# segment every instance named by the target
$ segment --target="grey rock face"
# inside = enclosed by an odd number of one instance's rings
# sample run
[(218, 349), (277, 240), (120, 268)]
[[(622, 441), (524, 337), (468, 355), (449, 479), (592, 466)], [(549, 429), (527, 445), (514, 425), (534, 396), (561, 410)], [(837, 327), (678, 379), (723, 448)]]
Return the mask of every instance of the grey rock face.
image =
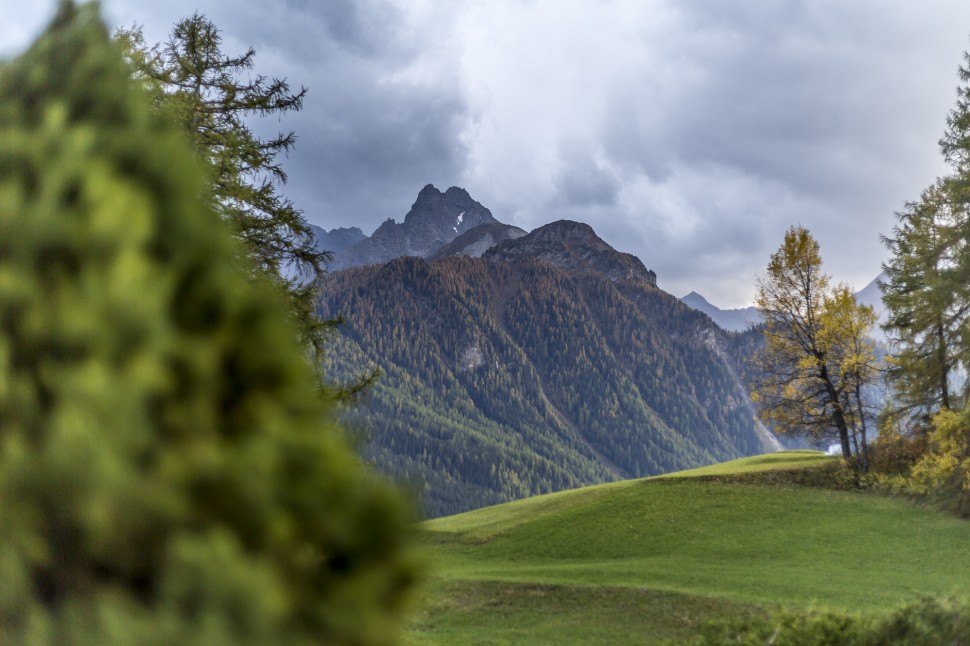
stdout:
[(317, 248), (322, 251), (339, 252), (363, 240), (367, 237), (358, 227), (344, 228), (337, 228), (327, 231), (315, 225), (310, 225), (315, 235)]
[(471, 198), (466, 190), (453, 186), (443, 193), (430, 184), (423, 188), (401, 224), (389, 218), (369, 237), (336, 254), (329, 268), (335, 270), (361, 265), (382, 263), (400, 256), (416, 256), (425, 257), (469, 230), (483, 224), (498, 223), (489, 210)]
[(427, 260), (432, 261), (449, 256), (461, 255), (471, 257), (480, 257), (489, 249), (506, 240), (519, 238), (527, 235), (527, 231), (515, 226), (496, 222), (480, 225), (460, 235), (456, 238), (427, 256)]
[(617, 251), (597, 236), (589, 225), (573, 221), (561, 220), (536, 229), (525, 236), (503, 242), (485, 252), (484, 257), (500, 261), (513, 262), (523, 259), (533, 259), (549, 263), (557, 267), (579, 272), (590, 272), (602, 275), (614, 282), (625, 280), (645, 282), (656, 288), (656, 274), (645, 267), (637, 257)]

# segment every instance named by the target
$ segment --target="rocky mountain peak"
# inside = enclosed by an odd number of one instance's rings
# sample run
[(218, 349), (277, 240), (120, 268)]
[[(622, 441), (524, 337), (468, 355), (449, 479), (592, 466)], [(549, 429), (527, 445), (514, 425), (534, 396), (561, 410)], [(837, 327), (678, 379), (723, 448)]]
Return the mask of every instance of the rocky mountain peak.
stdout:
[(644, 281), (656, 288), (656, 276), (654, 272), (646, 268), (640, 260), (633, 255), (617, 251), (596, 235), (592, 227), (584, 223), (561, 220), (538, 228), (523, 237), (504, 241), (485, 252), (484, 256), (502, 261), (513, 262), (522, 259), (535, 259), (572, 271), (598, 273), (613, 281), (627, 280)]
[(689, 306), (695, 309), (700, 309), (703, 307), (712, 307), (710, 303), (700, 294), (695, 291), (691, 291), (690, 293), (682, 297), (680, 300)]
[(361, 265), (382, 263), (400, 256), (428, 256), (467, 231), (484, 224), (499, 224), (489, 210), (476, 201), (462, 188), (453, 186), (441, 193), (433, 184), (427, 184), (418, 194), (417, 198), (401, 224), (389, 218), (369, 237), (336, 254), (330, 268), (335, 270)]
[(420, 201), (423, 197), (425, 199), (441, 195), (441, 193), (433, 184), (429, 183), (422, 188), (419, 192), (418, 196), (417, 201)]
[(363, 240), (367, 237), (358, 227), (346, 227), (335, 228), (327, 231), (315, 225), (309, 225), (314, 235), (317, 247), (319, 249), (331, 252), (338, 252)]
[(420, 191), (416, 200), (404, 220), (404, 224), (413, 227), (429, 227), (446, 236), (445, 242), (449, 241), (461, 233), (481, 224), (497, 222), (489, 210), (473, 199), (464, 189), (452, 186), (443, 193), (429, 183)]
[(386, 232), (394, 230), (398, 227), (398, 223), (392, 218), (387, 218), (375, 231), (375, 236), (379, 232)]
[(473, 201), (469, 194), (464, 188), (453, 186), (448, 188), (445, 192), (445, 196), (446, 196), (452, 199), (460, 200)]

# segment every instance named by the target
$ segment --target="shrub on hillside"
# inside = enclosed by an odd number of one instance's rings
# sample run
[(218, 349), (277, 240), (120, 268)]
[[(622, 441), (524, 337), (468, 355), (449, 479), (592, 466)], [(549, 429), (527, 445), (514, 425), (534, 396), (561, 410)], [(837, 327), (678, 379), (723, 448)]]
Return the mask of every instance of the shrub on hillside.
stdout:
[(828, 611), (800, 612), (791, 610), (778, 613), (774, 617), (713, 623), (705, 626), (696, 644), (703, 645), (726, 644), (794, 646), (885, 646), (919, 644), (923, 646), (940, 646), (964, 643), (970, 632), (970, 603), (953, 599), (923, 598), (886, 615), (859, 615)]
[(207, 192), (183, 133), (153, 118), (92, 5), (78, 9), (64, 2), (52, 26), (23, 56), (0, 67), (0, 389), (0, 644), (235, 644), (386, 643), (414, 572), (407, 537), (410, 517), (395, 492), (360, 466), (332, 421), (332, 406), (320, 399), (279, 292), (248, 280), (242, 252), (213, 211), (199, 200)]
[(944, 410), (934, 417), (932, 429), (928, 435), (928, 450), (913, 466), (908, 485), (916, 492), (926, 496), (939, 507), (964, 517), (970, 517), (970, 408), (963, 411)]
[(908, 437), (891, 428), (885, 428), (869, 446), (869, 467), (871, 473), (889, 476), (905, 475), (909, 473), (926, 449), (925, 437), (921, 436)]

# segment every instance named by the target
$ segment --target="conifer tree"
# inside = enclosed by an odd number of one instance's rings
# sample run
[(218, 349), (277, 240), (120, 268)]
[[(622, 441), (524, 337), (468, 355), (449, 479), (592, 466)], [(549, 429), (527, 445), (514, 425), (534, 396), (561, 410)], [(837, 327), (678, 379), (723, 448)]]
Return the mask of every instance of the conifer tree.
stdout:
[(947, 128), (939, 143), (942, 154), (952, 171), (924, 191), (919, 200), (908, 204), (898, 215), (892, 235), (882, 240), (892, 255), (883, 268), (889, 279), (881, 287), (889, 318), (884, 326), (893, 341), (894, 353), (891, 371), (901, 411), (918, 413), (928, 417), (938, 410), (963, 407), (966, 399), (966, 380), (958, 377), (970, 363), (970, 336), (967, 332), (967, 318), (970, 313), (970, 261), (967, 242), (970, 238), (970, 55), (963, 53), (967, 64), (958, 69), (963, 85), (958, 86), (956, 103), (947, 116)]
[(956, 171), (956, 175), (966, 177), (970, 170), (970, 52), (963, 52), (964, 64), (958, 68), (959, 78), (963, 84), (957, 88), (957, 100), (955, 105), (948, 114), (946, 122), (947, 126), (945, 133), (939, 141), (940, 150), (945, 160)]
[(409, 515), (394, 492), (358, 462), (334, 423), (334, 404), (312, 395), (312, 376), (278, 290), (253, 277), (224, 221), (202, 197), (207, 187), (182, 132), (150, 111), (92, 4), (79, 9), (65, 1), (51, 26), (24, 55), (0, 66), (0, 398), (0, 643), (9, 644), (388, 644), (413, 572), (408, 540)]
[(223, 54), (220, 30), (206, 16), (197, 13), (176, 23), (165, 45), (148, 46), (139, 27), (116, 31), (116, 38), (123, 44), (137, 76), (151, 92), (155, 105), (183, 124), (199, 157), (205, 161), (214, 205), (244, 242), (257, 271), (276, 279), (289, 293), (293, 313), (300, 323), (304, 338), (319, 355), (326, 331), (333, 322), (321, 322), (316, 316), (317, 281), (331, 255), (316, 249), (314, 234), (298, 209), (278, 191), (288, 180), (278, 156), (290, 152), (297, 138), (292, 131), (265, 140), (258, 137), (247, 122), (254, 116), (267, 116), (300, 110), (307, 88), (292, 93), (286, 80), (253, 75), (256, 51), (252, 48), (237, 56)]
[(912, 467), (908, 487), (963, 515), (970, 514), (970, 425), (968, 421), (968, 381), (965, 374), (970, 365), (970, 174), (970, 54), (965, 52), (957, 101), (947, 117), (947, 128), (939, 143), (942, 155), (951, 168), (950, 174), (938, 180), (900, 214), (892, 236), (883, 240), (893, 256), (883, 267), (889, 279), (882, 287), (889, 317), (885, 326), (894, 343), (893, 371), (897, 397), (903, 411), (921, 414), (927, 448)]
[(939, 180), (922, 194), (919, 201), (910, 203), (899, 214), (891, 236), (881, 238), (892, 255), (883, 267), (887, 279), (881, 286), (888, 316), (884, 326), (892, 341), (893, 353), (889, 374), (896, 390), (897, 406), (901, 412), (931, 413), (937, 410), (955, 408), (960, 405), (960, 393), (953, 392), (955, 374), (966, 351), (963, 340), (963, 329), (970, 304), (970, 290), (961, 276), (962, 257), (965, 252), (964, 232), (969, 223), (966, 212), (954, 199), (954, 184), (949, 180)]

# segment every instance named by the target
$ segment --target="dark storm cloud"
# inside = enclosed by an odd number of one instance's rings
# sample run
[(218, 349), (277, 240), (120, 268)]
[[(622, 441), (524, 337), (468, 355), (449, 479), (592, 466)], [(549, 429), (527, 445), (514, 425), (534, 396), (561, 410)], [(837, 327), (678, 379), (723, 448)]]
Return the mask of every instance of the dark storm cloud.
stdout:
[(302, 124), (300, 163), (292, 175), (291, 184), (305, 193), (305, 210), (308, 218), (327, 228), (344, 225), (342, 218), (349, 216), (367, 223), (371, 229), (388, 217), (401, 218), (422, 186), (432, 180), (458, 180), (465, 153), (458, 140), (462, 105), (458, 97), (423, 96), (423, 92), (369, 88), (369, 92), (355, 98), (351, 103), (361, 102), (356, 109), (346, 110), (347, 105), (327, 107), (328, 123), (324, 126), (314, 123)]
[[(679, 295), (696, 289), (721, 306), (743, 306), (752, 296), (754, 280), (790, 224), (807, 225), (820, 241), (829, 273), (862, 286), (877, 273), (884, 254), (877, 237), (893, 225), (893, 213), (945, 170), (935, 149), (957, 84), (956, 68), (970, 32), (970, 4), (963, 0), (810, 0), (734, 2), (699, 0), (506, 0), (447, 2), (440, 0), (286, 0), (271, 6), (252, 0), (174, 0), (165, 4), (104, 0), (106, 13), (115, 24), (142, 23), (150, 40), (162, 40), (176, 19), (202, 10), (222, 28), (228, 52), (257, 48), (256, 70), (310, 89), (302, 112), (254, 125), (263, 134), (295, 130), (299, 139), (285, 166), (291, 176), (285, 192), (313, 223), (326, 227), (358, 225), (368, 233), (387, 217), (401, 218), (424, 184), (461, 185), (503, 221), (530, 228), (564, 217), (588, 221), (610, 244), (641, 257), (657, 273), (661, 286)], [(36, 26), (39, 11), (22, 10), (0, 28), (0, 53)]]
[[(287, 0), (273, 5), (247, 0), (172, 0), (163, 5), (124, 0), (104, 0), (105, 17), (114, 25), (142, 25), (148, 42), (164, 42), (175, 22), (198, 11), (213, 21), (222, 32), (224, 53), (237, 56), (251, 46), (256, 50), (254, 73), (288, 80), (293, 91), (308, 88), (302, 111), (251, 121), (257, 134), (266, 137), (293, 130), (297, 136), (296, 148), (282, 161), (290, 179), (283, 191), (311, 222), (324, 227), (359, 226), (369, 233), (387, 217), (402, 218), (421, 187), (429, 182), (458, 185), (467, 154), (460, 136), (469, 112), (452, 61), (442, 59), (434, 48), (449, 44), (447, 25), (423, 21), (425, 15), (410, 4), (388, 0)], [(44, 22), (35, 16), (25, 22), (40, 30)], [(37, 12), (45, 21), (54, 10), (52, 0), (46, 10)], [(15, 32), (9, 25), (0, 35)]]
[(395, 6), (389, 3), (363, 2), (356, 0), (329, 0), (325, 2), (318, 2), (314, 0), (285, 0), (288, 6), (319, 17), (319, 23), (324, 27), (325, 37), (347, 50), (366, 57), (377, 57), (387, 51), (388, 47), (395, 39), (394, 25), (400, 18), (400, 13)]
[(256, 131), (269, 135), (280, 129), (296, 131), (299, 141), (286, 163), (290, 181), (284, 190), (310, 221), (327, 229), (339, 226), (359, 226), (369, 233), (387, 217), (402, 218), (419, 190), (427, 182), (457, 183), (466, 154), (459, 137), (467, 108), (457, 83), (439, 68), (424, 69), (428, 31), (412, 29), (403, 7), (382, 0), (326, 2), (287, 1), (288, 9), (260, 19), (259, 11), (243, 17), (235, 39), (248, 39), (257, 48), (257, 68), (286, 78), (294, 85), (309, 88), (302, 112), (286, 115), (281, 122), (259, 123)]
[[(970, 10), (944, 0), (914, 10), (903, 3), (864, 2), (714, 3), (706, 2), (538, 1), (463, 5), (452, 13), (426, 12), (427, 23), (381, 31), (382, 50), (361, 35), (359, 16), (348, 9), (335, 17), (357, 44), (341, 46), (376, 65), (354, 70), (351, 75), (368, 79), (430, 50), (437, 61), (420, 83), (375, 86), (333, 99), (326, 115), (344, 130), (320, 129), (321, 165), (331, 169), (316, 177), (311, 203), (351, 216), (342, 204), (371, 204), (375, 215), (399, 217), (423, 183), (461, 183), (501, 219), (530, 228), (564, 216), (588, 221), (613, 245), (641, 256), (675, 294), (698, 288), (725, 305), (741, 305), (750, 297), (754, 279), (790, 224), (809, 225), (822, 243), (829, 270), (838, 277), (862, 284), (878, 272), (883, 255), (877, 235), (892, 225), (892, 212), (942, 170), (934, 148), (956, 79), (952, 73), (967, 35), (952, 25), (956, 15), (970, 20)], [(951, 42), (944, 53), (940, 32)]]
[(618, 197), (620, 187), (617, 179), (610, 170), (597, 162), (592, 149), (580, 142), (567, 142), (562, 143), (559, 148), (560, 167), (554, 180), (557, 190), (556, 196), (559, 204), (568, 207), (586, 208), (591, 207), (602, 208), (614, 205)]

